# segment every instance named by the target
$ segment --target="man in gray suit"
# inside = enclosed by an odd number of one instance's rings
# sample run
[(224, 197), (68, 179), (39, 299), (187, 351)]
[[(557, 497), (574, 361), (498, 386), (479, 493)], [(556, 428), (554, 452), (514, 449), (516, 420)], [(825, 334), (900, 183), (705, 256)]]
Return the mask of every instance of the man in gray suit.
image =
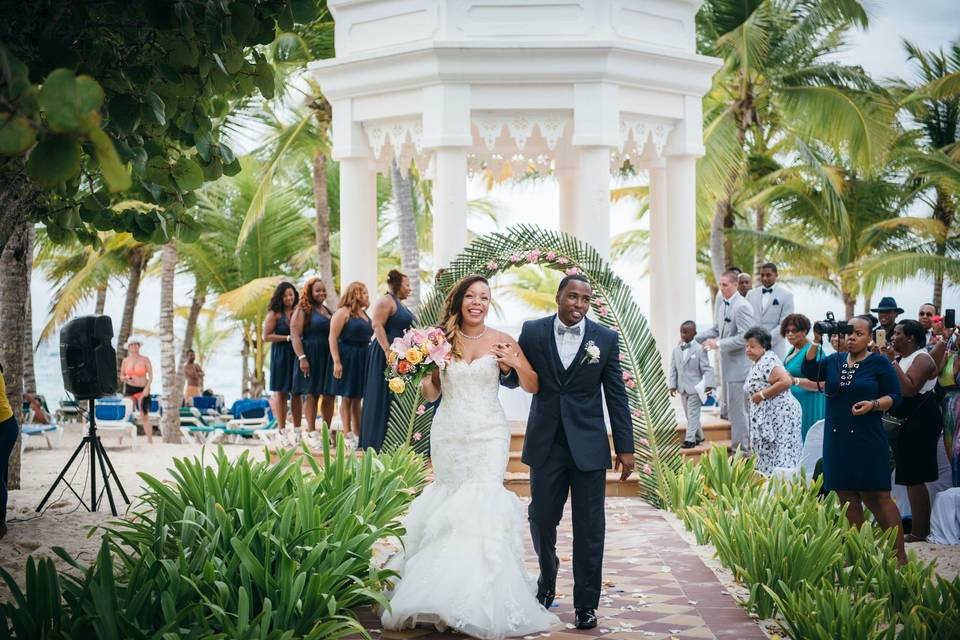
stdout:
[(679, 391), (687, 422), (687, 429), (682, 448), (692, 448), (705, 440), (701, 422), (702, 400), (697, 388), (702, 382), (705, 393), (710, 393), (716, 386), (715, 374), (707, 353), (695, 340), (696, 332), (696, 324), (692, 321), (686, 321), (680, 326), (681, 343), (675, 347), (671, 358), (668, 387), (672, 397)]
[(782, 361), (786, 354), (786, 342), (780, 331), (781, 322), (789, 315), (794, 314), (794, 301), (793, 294), (784, 285), (777, 283), (778, 275), (777, 266), (771, 262), (762, 266), (760, 272), (761, 286), (750, 290), (747, 296), (747, 300), (753, 308), (757, 324), (767, 330), (773, 338), (772, 345), (774, 351)]
[(723, 401), (727, 406), (727, 415), (731, 423), (732, 445), (746, 451), (750, 451), (748, 410), (747, 399), (743, 390), (743, 383), (752, 365), (746, 355), (743, 334), (755, 324), (753, 308), (737, 291), (737, 272), (727, 271), (721, 275), (719, 282), (720, 295), (717, 296), (713, 326), (697, 335), (695, 340), (708, 350), (718, 349), (720, 353), (720, 365), (723, 388)]

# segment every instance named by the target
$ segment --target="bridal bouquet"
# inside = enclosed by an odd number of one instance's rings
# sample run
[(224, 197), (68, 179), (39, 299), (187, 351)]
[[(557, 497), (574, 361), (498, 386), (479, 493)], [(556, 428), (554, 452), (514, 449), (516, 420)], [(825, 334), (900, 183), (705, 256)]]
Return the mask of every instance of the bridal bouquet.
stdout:
[(384, 374), (390, 390), (397, 394), (402, 394), (410, 384), (418, 385), (424, 376), (431, 374), (434, 369), (443, 370), (452, 357), (451, 347), (442, 329), (435, 327), (420, 329), (410, 329), (401, 337), (396, 338), (391, 345), (387, 361), (387, 367)]

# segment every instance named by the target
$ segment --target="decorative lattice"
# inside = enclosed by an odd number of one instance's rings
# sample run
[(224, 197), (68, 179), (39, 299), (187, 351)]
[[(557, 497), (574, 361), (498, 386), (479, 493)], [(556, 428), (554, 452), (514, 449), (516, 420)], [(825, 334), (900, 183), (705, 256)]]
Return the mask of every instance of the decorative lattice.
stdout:
[[(633, 300), (630, 289), (601, 258), (595, 249), (568, 234), (522, 225), (476, 238), (439, 276), (434, 290), (421, 307), (418, 321), (422, 327), (438, 323), (444, 298), (457, 282), (467, 275), (478, 274), (491, 277), (515, 267), (533, 264), (567, 273), (580, 273), (590, 281), (595, 293), (592, 305), (595, 321), (619, 333), (621, 359), (632, 418), (638, 473), (642, 496), (659, 507), (660, 495), (666, 495), (663, 472), (680, 466), (680, 448), (675, 432), (677, 421), (669, 397), (660, 356), (646, 320)], [(384, 448), (389, 449), (408, 443), (418, 452), (428, 455), (430, 427), (433, 416), (418, 389), (409, 389), (392, 402)]]

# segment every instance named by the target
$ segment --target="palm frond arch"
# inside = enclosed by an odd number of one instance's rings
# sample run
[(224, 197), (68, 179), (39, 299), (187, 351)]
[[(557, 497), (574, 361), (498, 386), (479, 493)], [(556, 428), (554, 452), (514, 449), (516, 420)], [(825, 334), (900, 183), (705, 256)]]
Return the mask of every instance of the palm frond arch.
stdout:
[[(660, 357), (646, 320), (633, 300), (630, 289), (601, 258), (595, 249), (567, 234), (523, 225), (475, 238), (438, 278), (433, 291), (421, 306), (418, 322), (421, 327), (438, 323), (444, 299), (451, 288), (466, 275), (477, 274), (491, 277), (515, 267), (531, 264), (568, 273), (580, 273), (590, 281), (594, 289), (593, 313), (599, 323), (618, 332), (622, 365), (632, 417), (638, 473), (642, 496), (658, 506), (660, 495), (665, 495), (664, 472), (680, 466), (679, 443), (675, 437), (676, 417), (670, 402)], [(428, 454), (430, 429), (433, 413), (424, 403), (418, 389), (410, 389), (392, 401), (384, 448), (389, 450), (408, 443), (421, 454)]]

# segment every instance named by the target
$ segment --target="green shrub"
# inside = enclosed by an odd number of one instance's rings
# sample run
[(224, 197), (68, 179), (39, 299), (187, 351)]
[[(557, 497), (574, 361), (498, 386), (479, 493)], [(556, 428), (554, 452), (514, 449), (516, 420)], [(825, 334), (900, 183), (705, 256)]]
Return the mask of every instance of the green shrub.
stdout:
[(867, 596), (857, 596), (835, 586), (831, 580), (822, 580), (814, 583), (802, 582), (792, 587), (782, 582), (775, 589), (764, 587), (769, 596), (776, 604), (784, 619), (782, 626), (791, 638), (806, 640), (828, 640), (847, 639), (868, 640), (893, 639), (896, 630), (894, 625), (887, 625), (883, 614), (885, 603), (883, 599), (873, 599)]
[(753, 459), (742, 455), (739, 451), (731, 458), (723, 447), (712, 447), (708, 453), (700, 458), (699, 463), (707, 497), (723, 495), (734, 497), (743, 496), (762, 484), (762, 477), (755, 472)]

